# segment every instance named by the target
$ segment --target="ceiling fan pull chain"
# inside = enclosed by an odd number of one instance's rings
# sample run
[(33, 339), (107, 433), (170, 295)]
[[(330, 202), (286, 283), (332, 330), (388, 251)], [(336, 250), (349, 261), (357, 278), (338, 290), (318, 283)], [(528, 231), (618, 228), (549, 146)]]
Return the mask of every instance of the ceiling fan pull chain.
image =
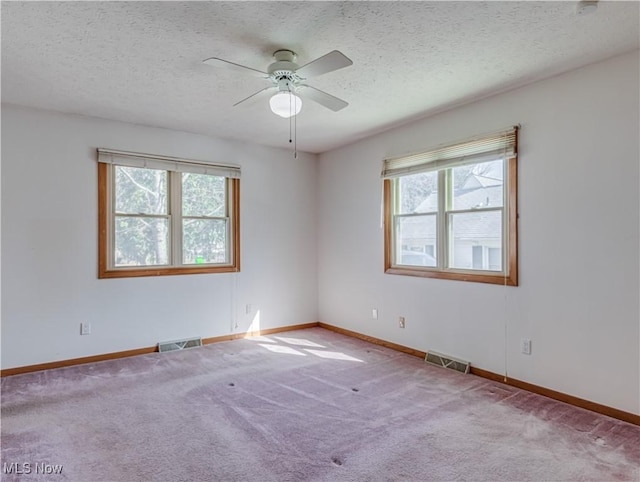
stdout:
[[(289, 144), (291, 144), (291, 122), (292, 116), (289, 116)], [(291, 112), (291, 95), (289, 95), (289, 112)]]
[(294, 159), (297, 159), (298, 155), (297, 150), (297, 116), (298, 115), (294, 116)]

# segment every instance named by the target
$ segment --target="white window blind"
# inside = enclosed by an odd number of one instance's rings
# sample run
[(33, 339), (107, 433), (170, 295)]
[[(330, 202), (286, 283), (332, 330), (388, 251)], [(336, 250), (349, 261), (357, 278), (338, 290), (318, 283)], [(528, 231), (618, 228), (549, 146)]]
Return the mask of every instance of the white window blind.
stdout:
[(221, 176), (229, 178), (240, 178), (240, 166), (223, 164), (213, 164), (200, 161), (188, 160), (178, 158), (106, 149), (98, 148), (98, 162), (133, 167), (165, 170), (179, 172), (185, 172)]
[(438, 147), (434, 149), (411, 155), (384, 160), (382, 178), (386, 179), (458, 166), (467, 164), (478, 163), (503, 158), (514, 157), (517, 153), (516, 137), (517, 126), (509, 129), (487, 134), (453, 144)]

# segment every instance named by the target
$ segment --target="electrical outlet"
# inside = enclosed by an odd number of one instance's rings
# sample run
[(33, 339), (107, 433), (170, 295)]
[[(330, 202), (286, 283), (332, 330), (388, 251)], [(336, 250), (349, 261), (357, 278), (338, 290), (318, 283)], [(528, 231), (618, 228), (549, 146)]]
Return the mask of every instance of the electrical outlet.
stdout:
[(401, 316), (400, 316), (398, 320), (399, 325), (399, 329), (400, 328), (404, 329), (405, 327), (405, 318)]
[(82, 322), (81, 325), (80, 335), (87, 335), (91, 334), (91, 323), (86, 322)]
[(246, 314), (250, 314), (252, 311), (252, 305), (250, 304), (246, 304)]
[(529, 339), (521, 339), (521, 350), (522, 354), (530, 355), (531, 353), (531, 340)]
[(378, 310), (374, 308), (373, 310), (372, 308), (372, 318), (374, 319), (378, 319)]

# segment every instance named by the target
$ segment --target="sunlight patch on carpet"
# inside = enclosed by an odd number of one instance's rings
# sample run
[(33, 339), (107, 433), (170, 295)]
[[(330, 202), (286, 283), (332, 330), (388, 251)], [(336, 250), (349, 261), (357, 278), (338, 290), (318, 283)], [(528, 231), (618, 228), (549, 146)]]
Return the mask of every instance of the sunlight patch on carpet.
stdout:
[(274, 336), (274, 338), (283, 342), (294, 345), (311, 347), (320, 348), (327, 348), (324, 346), (306, 339), (291, 338), (289, 337)]
[(261, 346), (272, 352), (283, 354), (289, 354), (294, 355), (305, 356), (307, 355), (291, 347), (289, 347), (278, 345), (258, 344)]
[(334, 359), (338, 360), (353, 361), (363, 363), (363, 360), (356, 358), (346, 354), (340, 352), (324, 351), (309, 349), (305, 349), (305, 351), (312, 354), (322, 358)]

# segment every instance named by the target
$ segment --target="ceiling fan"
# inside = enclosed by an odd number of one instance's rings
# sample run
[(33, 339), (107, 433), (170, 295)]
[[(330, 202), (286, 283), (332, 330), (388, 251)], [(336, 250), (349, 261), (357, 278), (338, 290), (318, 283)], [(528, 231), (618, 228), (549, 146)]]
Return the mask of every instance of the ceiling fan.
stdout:
[(296, 64), (297, 53), (286, 49), (274, 51), (273, 57), (276, 60), (267, 67), (266, 72), (215, 57), (209, 58), (202, 62), (208, 65), (226, 68), (255, 75), (270, 81), (271, 85), (256, 92), (234, 104), (236, 106), (256, 96), (264, 95), (272, 91), (276, 91), (270, 100), (270, 106), (272, 111), (281, 117), (288, 118), (296, 115), (300, 112), (302, 103), (300, 96), (312, 100), (333, 111), (338, 111), (349, 105), (347, 102), (325, 92), (306, 84), (306, 79), (328, 73), (352, 65), (352, 61), (339, 51), (335, 50), (302, 66)]

